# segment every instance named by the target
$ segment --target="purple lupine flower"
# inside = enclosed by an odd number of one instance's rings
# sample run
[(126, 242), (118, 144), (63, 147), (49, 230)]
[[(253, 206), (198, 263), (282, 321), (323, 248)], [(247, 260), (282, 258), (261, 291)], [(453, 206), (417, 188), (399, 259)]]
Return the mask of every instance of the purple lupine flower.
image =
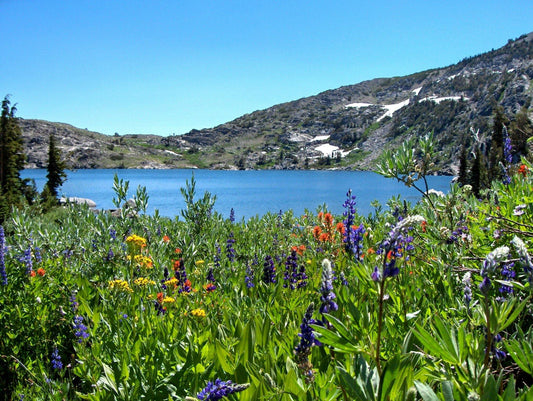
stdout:
[(161, 285), (162, 289), (167, 289), (167, 287), (164, 283), (168, 281), (170, 279), (168, 267), (164, 267), (163, 275), (163, 279), (161, 279)]
[(252, 288), (255, 286), (254, 281), (254, 272), (249, 264), (247, 264), (246, 267), (245, 283), (247, 288)]
[(184, 292), (188, 293), (192, 291), (192, 288), (188, 279), (184, 264), (183, 259), (179, 259), (181, 260), (175, 262), (174, 266), (175, 270), (175, 278), (177, 279), (179, 288), (178, 292), (180, 293)]
[(89, 334), (87, 333), (88, 327), (84, 324), (83, 323), (83, 317), (79, 315), (76, 315), (74, 319), (73, 327), (75, 331), (74, 333), (77, 338), (78, 338), (78, 343), (80, 343), (85, 339), (89, 337)]
[[(415, 215), (413, 216), (409, 216), (399, 221), (392, 229), (389, 233), (388, 237), (382, 241), (376, 253), (379, 254), (384, 254), (384, 258), (382, 275), (383, 279), (390, 277), (396, 277), (399, 273), (399, 268), (397, 265), (397, 259), (404, 257), (405, 261), (409, 259), (409, 255), (403, 253), (413, 250), (414, 246), (412, 245), (413, 237), (407, 234), (414, 225), (421, 224), (424, 220), (423, 216)], [(373, 280), (378, 277), (375, 269), (373, 274)]]
[(322, 279), (320, 291), (321, 295), (321, 301), (322, 303), (319, 310), (321, 314), (327, 313), (338, 310), (338, 306), (334, 300), (336, 296), (333, 290), (333, 274), (332, 270), (331, 263), (328, 259), (324, 259), (322, 263)]
[(206, 280), (214, 284), (215, 282), (214, 274), (214, 270), (213, 267), (210, 267), (208, 270), (206, 277)]
[(235, 219), (235, 212), (233, 208), (231, 208), (230, 212), (229, 219), (231, 223), (234, 223)]
[(217, 269), (221, 268), (220, 267), (220, 260), (221, 249), (218, 243), (219, 242), (215, 242), (215, 248), (216, 250), (213, 261), (214, 261), (214, 267)]
[(294, 290), (296, 286), (298, 279), (298, 260), (296, 251), (291, 251), (290, 255), (287, 258), (285, 264), (284, 282), (283, 287), (285, 288), (289, 287)]
[[(516, 274), (514, 270), (513, 271), (514, 266), (514, 262), (508, 262), (510, 263), (506, 263), (502, 264), (501, 277), (502, 275), (503, 280), (507, 281), (511, 281), (515, 276)], [(513, 293), (513, 286), (508, 285), (504, 284), (501, 284), (499, 288), (499, 292), (504, 295)]]
[(513, 160), (512, 151), (511, 139), (505, 126), (503, 126), (503, 130), (504, 142), (503, 152), (504, 158), (507, 164), (511, 164)]
[(3, 227), (0, 224), (0, 274), (1, 284), (5, 286), (6, 285), (8, 284), (8, 280), (7, 275), (5, 264), (5, 254), (7, 250), (5, 243), (5, 235)]
[(112, 240), (116, 240), (116, 235), (117, 233), (115, 229), (111, 228), (110, 227), (109, 232), (110, 237)]
[(79, 304), (77, 301), (76, 296), (76, 292), (73, 291), (69, 299), (71, 307), (71, 310), (74, 312), (76, 312), (79, 306)]
[(464, 296), (464, 300), (467, 307), (468, 309), (472, 299), (471, 282), (472, 284), (471, 276), (470, 272), (467, 272), (464, 277), (463, 276), (462, 282), (464, 286), (463, 292)]
[(269, 255), (267, 255), (264, 262), (263, 267), (263, 275), (262, 279), (264, 283), (268, 284), (272, 283), (276, 283), (276, 273), (273, 258)]
[(374, 269), (373, 274), (372, 272), (371, 277), (374, 282), (378, 282), (381, 281), (381, 274), (377, 266), (375, 266)]
[(53, 368), (54, 369), (61, 370), (63, 367), (63, 363), (62, 363), (60, 355), (59, 355), (57, 347), (55, 347), (51, 356), (51, 364)]
[(233, 245), (235, 242), (234, 235), (232, 231), (227, 241), (226, 242), (226, 255), (229, 261), (232, 262), (235, 260), (236, 253), (234, 248)]
[(29, 274), (31, 273), (33, 269), (33, 265), (31, 251), (32, 253), (31, 245), (28, 246), (28, 247), (20, 257), (19, 255), (19, 260), (20, 262), (25, 264), (26, 268), (26, 273)]
[(304, 375), (308, 384), (314, 380), (314, 375), (312, 363), (308, 360), (311, 353), (311, 347), (315, 345), (320, 346), (321, 344), (316, 338), (313, 329), (310, 325), (313, 324), (320, 324), (311, 317), (314, 311), (314, 305), (312, 302), (305, 313), (300, 326), (300, 332), (298, 335), (300, 338), (300, 342), (295, 348), (295, 359), (299, 369)]
[(491, 352), (495, 355), (496, 359), (501, 360), (505, 359), (507, 357), (507, 353), (496, 346), (496, 344), (500, 343), (502, 340), (502, 336), (498, 333), (496, 334), (495, 334), (493, 338), (492, 347)]
[(197, 399), (204, 401), (219, 400), (228, 395), (238, 392), (242, 391), (249, 387), (249, 384), (235, 384), (230, 381), (232, 380), (224, 381), (218, 378), (213, 382), (208, 382), (206, 386), (202, 391), (197, 394)]
[(362, 250), (362, 241), (365, 230), (364, 225), (361, 223), (358, 227), (354, 227), (355, 223), (356, 209), (356, 196), (352, 194), (351, 189), (346, 194), (347, 198), (343, 205), (345, 209), (342, 215), (346, 218), (343, 220), (344, 230), (344, 237), (343, 242), (344, 242), (346, 251), (354, 256), (355, 260), (359, 262), (361, 260)]
[(485, 276), (479, 286), (480, 291), (484, 294), (487, 294), (489, 291), (491, 287), (491, 280), (486, 276)]
[(456, 224), (455, 228), (449, 236), (446, 241), (447, 244), (452, 244), (456, 242), (460, 238), (465, 239), (467, 236), (468, 231), (468, 227), (465, 225), (463, 219)]

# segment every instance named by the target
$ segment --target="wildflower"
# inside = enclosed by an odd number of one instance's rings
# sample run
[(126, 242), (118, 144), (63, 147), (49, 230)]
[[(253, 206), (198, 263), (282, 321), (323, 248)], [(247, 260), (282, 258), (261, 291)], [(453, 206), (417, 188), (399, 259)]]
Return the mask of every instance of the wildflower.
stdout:
[(336, 231), (343, 235), (345, 234), (346, 230), (343, 222), (338, 222), (336, 226)]
[[(254, 281), (255, 276), (254, 273), (254, 269), (248, 264), (247, 263), (246, 270), (245, 281), (247, 288), (252, 288), (255, 286)], [(253, 260), (252, 265), (257, 266), (258, 264), (257, 255), (256, 255)]]
[(528, 276), (528, 280), (531, 284), (533, 281), (533, 264), (529, 255), (525, 244), (519, 237), (515, 236), (511, 241), (511, 243), (516, 249), (520, 259), (520, 261), (523, 266), (524, 271)]
[(119, 292), (132, 293), (133, 291), (130, 287), (127, 281), (119, 279), (114, 279), (116, 280), (109, 281), (109, 288), (112, 289), (119, 291)]
[(73, 325), (74, 331), (75, 336), (78, 338), (78, 343), (80, 343), (85, 339), (89, 337), (89, 335), (87, 332), (87, 327), (83, 322), (83, 317), (78, 315), (76, 316), (75, 316)]
[(185, 292), (190, 292), (192, 288), (191, 289), (191, 284), (190, 280), (188, 280), (183, 259), (174, 262), (175, 277), (178, 281), (177, 285), (180, 293)]
[(77, 311), (79, 304), (76, 299), (76, 293), (74, 292), (72, 292), (70, 297), (69, 299), (72, 311), (75, 312)]
[(162, 239), (163, 241), (163, 242), (167, 243), (170, 242), (170, 237), (168, 235), (164, 235)]
[(206, 311), (200, 308), (197, 308), (191, 311), (191, 315), (195, 317), (206, 317)]
[(232, 224), (235, 220), (235, 212), (233, 208), (231, 208), (229, 218), (229, 219)]
[(26, 273), (30, 275), (33, 270), (33, 265), (31, 253), (31, 245), (30, 245), (19, 258), (19, 261), (25, 264), (26, 266)]
[(333, 278), (333, 274), (331, 266), (331, 262), (327, 259), (324, 259), (322, 263), (322, 279), (320, 291), (322, 304), (320, 308), (320, 314), (328, 313), (331, 311), (335, 311), (338, 309), (338, 305), (333, 300), (337, 298), (333, 290), (333, 286), (332, 282)]
[(377, 266), (375, 266), (373, 273), (372, 272), (371, 277), (374, 282), (378, 282), (381, 281), (381, 274)]
[(517, 172), (523, 176), (524, 177), (526, 177), (528, 172), (528, 167), (526, 165), (522, 164), (521, 164)]
[(333, 226), (333, 218), (332, 214), (328, 212), (329, 213), (324, 214), (324, 223), (327, 229), (331, 229)]
[(285, 281), (283, 285), (285, 288), (290, 287), (291, 289), (295, 289), (295, 285), (297, 282), (298, 264), (297, 255), (296, 251), (292, 250), (290, 254), (287, 258), (285, 265), (286, 267), (284, 277)]
[(138, 254), (134, 256), (134, 260), (138, 267), (146, 269), (151, 269), (153, 266), (153, 262), (151, 258), (150, 257)]
[(140, 287), (144, 287), (150, 285), (154, 285), (155, 283), (154, 281), (147, 278), (141, 277), (138, 278), (134, 280), (134, 284)]
[(235, 260), (236, 253), (234, 247), (233, 249), (233, 245), (235, 242), (234, 235), (232, 231), (227, 241), (226, 242), (226, 255), (229, 261), (231, 262)]
[(30, 274), (30, 277), (35, 277), (36, 275), (35, 271), (33, 270), (31, 270), (29, 274)]
[(351, 189), (346, 193), (347, 198), (343, 205), (345, 209), (342, 215), (346, 218), (343, 221), (344, 228), (343, 235), (344, 237), (343, 242), (344, 242), (346, 251), (353, 255), (356, 261), (360, 261), (362, 254), (362, 241), (365, 230), (363, 223), (358, 226), (355, 225), (356, 207), (355, 195), (352, 195)]
[(179, 248), (176, 248), (175, 251), (176, 254), (179, 254), (183, 251)]
[(212, 283), (208, 283), (203, 286), (203, 287), (206, 292), (212, 292), (216, 290), (216, 285)]
[(214, 267), (217, 269), (221, 268), (220, 267), (220, 259), (221, 249), (218, 243), (219, 242), (215, 242), (215, 254), (213, 259)]
[(62, 363), (60, 355), (59, 355), (57, 347), (55, 347), (51, 356), (51, 364), (53, 369), (61, 370), (63, 367), (63, 363)]
[(1, 284), (5, 286), (6, 285), (8, 284), (8, 280), (7, 275), (5, 264), (5, 254), (7, 250), (5, 243), (5, 235), (4, 230), (2, 226), (0, 226), (0, 276)]
[(506, 259), (509, 253), (509, 248), (506, 246), (502, 246), (495, 249), (487, 255), (483, 263), (483, 266), (481, 270), (481, 274), (484, 278), (488, 273), (492, 273), (495, 269), (500, 263)]
[(109, 262), (113, 259), (115, 255), (114, 254), (113, 250), (110, 247), (107, 254), (104, 258), (103, 257), (104, 261)]
[(37, 270), (37, 274), (42, 277), (43, 277), (46, 273), (45, 269), (41, 268), (40, 268)]
[(315, 226), (312, 231), (313, 237), (316, 239), (314, 240), (319, 240), (320, 236), (322, 232), (322, 231), (321, 227), (317, 226)]
[(315, 337), (313, 329), (310, 325), (318, 323), (312, 318), (312, 316), (314, 309), (314, 305), (312, 302), (307, 309), (302, 320), (300, 327), (301, 332), (297, 335), (300, 337), (300, 342), (295, 348), (295, 359), (299, 369), (304, 375), (308, 384), (314, 380), (313, 364), (309, 360), (309, 356), (311, 353), (311, 347), (315, 345), (321, 345)]
[(203, 260), (197, 260), (195, 263), (196, 266), (199, 267), (203, 266), (205, 263), (205, 261)]
[(175, 298), (174, 298), (167, 296), (162, 299), (162, 302), (163, 304), (168, 303), (173, 303), (175, 302)]
[(515, 207), (513, 211), (513, 215), (518, 216), (524, 215), (525, 211), (524, 209), (528, 206), (525, 204), (520, 204)]
[(126, 239), (126, 243), (131, 246), (136, 247), (134, 248), (140, 249), (146, 246), (146, 239), (137, 235), (134, 234), (129, 236)]
[(206, 387), (202, 391), (197, 394), (197, 399), (204, 401), (219, 400), (228, 395), (238, 392), (242, 391), (249, 387), (249, 384), (235, 384), (230, 381), (232, 380), (224, 381), (217, 378), (214, 382), (208, 382)]
[[(506, 263), (502, 264), (501, 276), (504, 281), (510, 281), (514, 278), (516, 274), (514, 270), (513, 271), (514, 263), (515, 262), (508, 262), (510, 263)], [(502, 294), (509, 294), (513, 292), (513, 287), (510, 285), (504, 284), (500, 284), (499, 291)]]
[(273, 258), (269, 255), (267, 255), (264, 262), (263, 267), (263, 275), (262, 279), (264, 283), (268, 284), (272, 283), (276, 283), (276, 273)]
[(464, 276), (462, 280), (464, 287), (463, 291), (464, 295), (464, 300), (467, 307), (468, 308), (472, 299), (472, 295), (471, 288), (470, 288), (472, 280), (471, 279), (471, 273), (467, 272)]
[(114, 240), (116, 239), (116, 235), (117, 233), (115, 229), (111, 228), (109, 230), (109, 234), (111, 239)]

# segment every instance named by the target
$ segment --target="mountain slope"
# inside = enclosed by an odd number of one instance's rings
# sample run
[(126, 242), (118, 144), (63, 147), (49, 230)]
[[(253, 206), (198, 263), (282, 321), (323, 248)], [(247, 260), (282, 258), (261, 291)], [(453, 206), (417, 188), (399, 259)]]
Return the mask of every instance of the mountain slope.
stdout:
[[(323, 92), (317, 95), (285, 103), (244, 115), (232, 121), (210, 129), (194, 130), (184, 135), (167, 137), (143, 136), (103, 137), (93, 133), (76, 131), (80, 138), (87, 134), (89, 139), (70, 149), (68, 143), (74, 134), (69, 134), (60, 140), (74, 167), (142, 167), (138, 158), (146, 156), (144, 167), (184, 167), (193, 165), (204, 168), (348, 168), (371, 169), (384, 148), (396, 146), (411, 136), (433, 132), (440, 154), (437, 164), (443, 172), (454, 172), (459, 149), (464, 137), (470, 135), (471, 128), (486, 132), (490, 131), (490, 119), (496, 106), (501, 105), (508, 116), (513, 115), (525, 107), (531, 117), (531, 101), (533, 94), (533, 32), (508, 43), (499, 49), (465, 59), (451, 66), (421, 72), (402, 77), (380, 78)], [(113, 165), (113, 155), (103, 156), (109, 153), (110, 144), (117, 146), (124, 156)], [(34, 123), (21, 126), (27, 138), (39, 130)], [(29, 161), (38, 159), (32, 146), (28, 146)], [(105, 143), (91, 153), (89, 143)], [(127, 151), (121, 148), (125, 143), (128, 147)]]

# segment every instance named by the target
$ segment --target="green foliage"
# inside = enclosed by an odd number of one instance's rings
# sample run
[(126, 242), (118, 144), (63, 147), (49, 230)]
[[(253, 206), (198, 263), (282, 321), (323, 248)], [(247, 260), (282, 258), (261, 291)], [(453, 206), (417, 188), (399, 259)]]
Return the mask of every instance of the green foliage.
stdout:
[(58, 189), (65, 181), (66, 177), (65, 169), (66, 167), (64, 162), (61, 158), (61, 151), (56, 147), (54, 134), (50, 134), (49, 139), (48, 166), (47, 164), (47, 181), (45, 185), (46, 190), (45, 190), (43, 198), (46, 200), (50, 197), (57, 200), (58, 196)]
[[(412, 206), (396, 198), (367, 218), (354, 214), (354, 226), (364, 225), (360, 259), (347, 252), (342, 233), (344, 216), (330, 216), (323, 206), (318, 213), (266, 215), (237, 223), (212, 212), (215, 198), (207, 192), (198, 200), (194, 175), (181, 190), (187, 204), (180, 221), (137, 212), (145, 209), (149, 197), (141, 187), (128, 207), (129, 182), (114, 177), (115, 206), (124, 212), (95, 214), (85, 207), (58, 208), (43, 216), (28, 208), (16, 212), (4, 224), (6, 246), (0, 246), (0, 268), (5, 267), (7, 284), (0, 284), (0, 339), (1, 399), (70, 400), (191, 400), (214, 379), (249, 385), (244, 391), (226, 397), (233, 400), (474, 400), (529, 400), (532, 394), (532, 266), (533, 210), (531, 166), (525, 159), (520, 173), (512, 169), (511, 184), (495, 183), (479, 201), (467, 187), (453, 186), (445, 197), (430, 195)], [(306, 365), (294, 353), (301, 340), (303, 318), (311, 303), (317, 306), (309, 326), (315, 340), (306, 351)], [(324, 282), (322, 260), (332, 261), (335, 272), (330, 284)], [(427, 172), (422, 155), (432, 153), (427, 143), (417, 157), (420, 173)], [(274, 265), (275, 283), (264, 279), (269, 259)], [(290, 277), (305, 271), (294, 283)], [(63, 367), (57, 367), (56, 349)], [(292, 270), (292, 254), (297, 267)]]

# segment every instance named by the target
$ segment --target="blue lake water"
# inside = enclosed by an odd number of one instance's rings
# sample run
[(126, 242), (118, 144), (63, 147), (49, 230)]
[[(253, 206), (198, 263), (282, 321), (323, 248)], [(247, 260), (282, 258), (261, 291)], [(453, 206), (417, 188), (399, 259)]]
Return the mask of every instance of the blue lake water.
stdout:
[[(130, 183), (129, 197), (133, 196), (138, 186), (145, 186), (149, 196), (147, 212), (151, 214), (157, 209), (162, 216), (175, 217), (185, 206), (180, 190), (193, 175), (196, 181), (196, 195), (198, 199), (207, 191), (216, 196), (215, 210), (227, 218), (232, 207), (237, 220), (271, 212), (275, 213), (292, 209), (297, 216), (307, 209), (313, 212), (321, 205), (326, 204), (328, 209), (335, 214), (341, 214), (344, 210), (342, 206), (346, 198), (346, 193), (350, 188), (357, 199), (357, 211), (364, 216), (374, 211), (371, 201), (376, 200), (383, 205), (394, 195), (415, 204), (421, 197), (414, 188), (406, 188), (403, 184), (371, 172), (349, 171), (234, 171), (178, 169), (172, 170), (124, 170), (99, 169), (67, 171), (67, 180), (59, 191), (64, 196), (89, 198), (96, 202), (98, 209), (109, 209), (114, 208), (112, 201), (115, 194), (112, 188), (114, 175)], [(46, 181), (46, 170), (22, 170), (21, 177), (34, 179), (40, 192)], [(445, 192), (449, 191), (451, 177), (443, 176), (433, 176), (428, 179), (430, 188)]]

